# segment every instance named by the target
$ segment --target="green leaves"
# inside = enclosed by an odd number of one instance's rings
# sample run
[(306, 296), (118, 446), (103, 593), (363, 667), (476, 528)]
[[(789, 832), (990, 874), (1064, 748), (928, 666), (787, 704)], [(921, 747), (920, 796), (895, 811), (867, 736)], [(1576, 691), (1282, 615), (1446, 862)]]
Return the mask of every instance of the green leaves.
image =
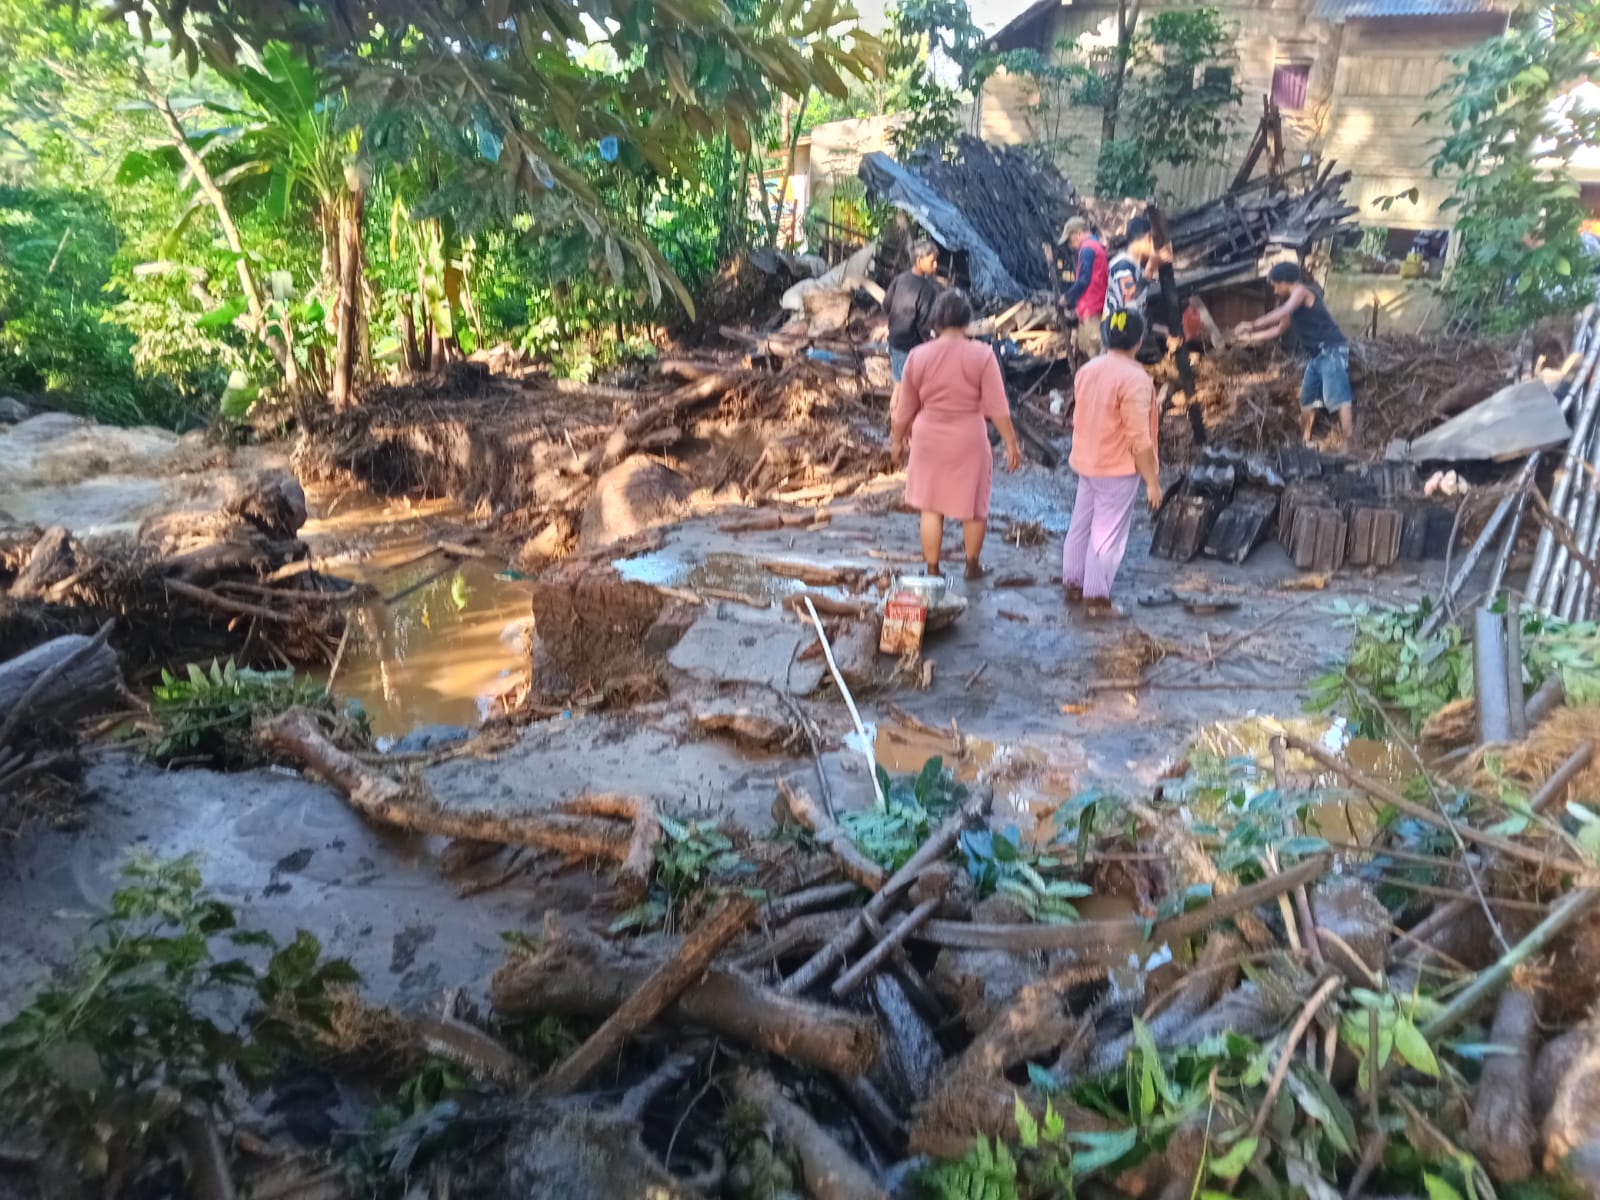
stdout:
[(1436, 1057), (1421, 1033), (1408, 1017), (1396, 1015), (1393, 1026), (1394, 1048), (1399, 1057), (1413, 1068), (1430, 1077), (1437, 1077), (1440, 1072)]
[(158, 763), (180, 758), (223, 765), (253, 765), (260, 751), (250, 733), (253, 721), (260, 715), (276, 713), (295, 705), (330, 713), (333, 704), (325, 689), (315, 681), (296, 677), (294, 671), (261, 672), (214, 660), (208, 670), (199, 664), (189, 663), (182, 678), (163, 669), (161, 683), (152, 689), (152, 714), (162, 733), (148, 755)]
[(1017, 1163), (1003, 1142), (979, 1137), (973, 1149), (959, 1160), (937, 1164), (921, 1175), (921, 1185), (937, 1200), (1019, 1200)]
[[(1429, 1077), (1439, 1077), (1440, 1069), (1436, 1056), (1415, 1023), (1417, 1000), (1408, 1008), (1391, 992), (1378, 993), (1356, 987), (1350, 995), (1359, 1007), (1343, 1014), (1341, 1021), (1341, 1039), (1361, 1056), (1360, 1087), (1369, 1088), (1375, 1072), (1387, 1066), (1392, 1053), (1408, 1066)], [(1375, 1017), (1378, 1036), (1376, 1047), (1372, 1045), (1371, 1032)]]
[[(69, 971), (42, 986), (31, 1003), (0, 1029), (0, 1110), (8, 1113), (9, 1131), (63, 1151), (84, 1181), (137, 1175), (152, 1150), (169, 1148), (184, 1115), (228, 1116), (235, 1082), (255, 1083), (285, 1053), (298, 1053), (331, 1010), (331, 990), (353, 984), (358, 978), (346, 962), (322, 960), (316, 940), (303, 933), (272, 957), (265, 972), (243, 960), (216, 958), (214, 945), (272, 946), (272, 939), (259, 931), (236, 931), (233, 910), (203, 893), (193, 857), (168, 861), (130, 860), (108, 916), (96, 923)], [(202, 992), (210, 993), (209, 1012), (222, 992), (224, 1007), (250, 1008), (250, 1017), (236, 1028), (221, 1026), (192, 1006)]]
[(1225, 1154), (1208, 1160), (1208, 1169), (1213, 1176), (1230, 1181), (1238, 1177), (1254, 1158), (1261, 1140), (1253, 1136), (1246, 1136), (1238, 1140)]
[(966, 831), (961, 836), (959, 844), (980, 896), (1004, 893), (1016, 901), (1030, 919), (1047, 923), (1056, 923), (1076, 920), (1079, 912), (1069, 901), (1092, 894), (1092, 888), (1078, 881), (1056, 877), (1053, 873), (1064, 867), (1060, 860), (1031, 846), (1024, 849), (1018, 827), (1011, 826), (998, 832), (988, 830)]
[(1075, 1178), (1111, 1167), (1134, 1151), (1138, 1143), (1138, 1131), (1134, 1127), (1104, 1132), (1072, 1132), (1067, 1137), (1075, 1148), (1071, 1159), (1071, 1170)]
[(1291, 1069), (1286, 1079), (1286, 1085), (1304, 1113), (1321, 1126), (1334, 1150), (1341, 1155), (1354, 1155), (1359, 1141), (1355, 1121), (1349, 1109), (1322, 1074), (1297, 1063)]
[(223, 328), (232, 324), (248, 310), (245, 299), (241, 296), (230, 299), (196, 319), (195, 328), (203, 330), (213, 330)]
[[(1446, 280), (1446, 292), (1463, 316), (1491, 332), (1520, 329), (1549, 314), (1576, 311), (1594, 296), (1594, 281), (1573, 267), (1582, 260), (1579, 227), (1583, 215), (1570, 170), (1574, 154), (1600, 136), (1600, 115), (1582, 105), (1560, 102), (1574, 85), (1589, 78), (1595, 48), (1592, 22), (1548, 20), (1531, 10), (1501, 38), (1483, 42), (1452, 60), (1456, 71), (1433, 97), (1442, 104), (1426, 118), (1443, 122), (1448, 131), (1435, 142), (1434, 175), (1454, 174), (1458, 234), (1468, 252)], [(1593, 10), (1593, 0), (1581, 0), (1571, 8)]]

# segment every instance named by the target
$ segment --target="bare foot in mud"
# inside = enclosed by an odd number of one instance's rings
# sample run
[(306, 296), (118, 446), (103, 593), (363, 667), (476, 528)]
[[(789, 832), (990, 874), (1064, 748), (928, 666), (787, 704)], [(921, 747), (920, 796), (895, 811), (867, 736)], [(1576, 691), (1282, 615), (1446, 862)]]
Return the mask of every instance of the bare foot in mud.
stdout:
[(1109, 598), (1085, 598), (1084, 603), (1084, 616), (1099, 620), (1114, 620), (1123, 618), (1126, 614), (1112, 603)]
[(986, 577), (988, 573), (986, 569), (978, 562), (973, 560), (968, 560), (965, 569), (965, 578), (970, 581), (980, 580)]
[(1063, 590), (1065, 601), (1069, 604), (1077, 604), (1083, 601), (1083, 593), (1081, 585), (1064, 585)]

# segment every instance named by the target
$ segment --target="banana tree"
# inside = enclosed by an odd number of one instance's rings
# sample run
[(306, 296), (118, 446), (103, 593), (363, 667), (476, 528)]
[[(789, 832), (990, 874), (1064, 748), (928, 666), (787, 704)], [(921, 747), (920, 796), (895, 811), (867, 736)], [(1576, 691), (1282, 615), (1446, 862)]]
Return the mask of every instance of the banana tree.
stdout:
[(260, 176), (267, 181), (262, 201), (273, 220), (289, 221), (297, 203), (307, 203), (321, 241), (321, 301), (331, 317), (334, 341), (333, 361), (327, 375), (328, 396), (336, 408), (348, 405), (354, 398), (357, 366), (364, 357), (366, 338), (363, 303), (364, 253), (362, 229), (369, 170), (361, 157), (361, 134), (344, 119), (342, 92), (332, 76), (313, 67), (306, 58), (281, 42), (268, 42), (259, 53), (235, 62), (226, 77), (243, 101), (236, 108), (213, 103), (212, 108), (242, 124), (231, 154), (236, 161), (227, 173), (229, 184), (258, 188)]
[[(853, 23), (855, 12), (837, 0), (772, 0), (751, 20), (737, 20), (721, 0), (373, 0), (361, 6), (327, 5), (305, 0), (121, 0), (120, 10), (165, 25), (176, 53), (196, 64), (203, 57), (230, 78), (245, 69), (253, 48), (278, 39), (294, 47), (296, 60), (319, 64), (319, 97), (353, 112), (392, 115), (459, 132), (471, 150), (442, 175), (438, 190), (415, 204), (418, 214), (456, 205), (473, 217), (503, 221), (532, 212), (537, 224), (580, 224), (594, 239), (613, 278), (636, 271), (656, 304), (668, 290), (692, 310), (688, 292), (638, 221), (609, 209), (572, 157), (573, 148), (626, 148), (662, 173), (694, 170), (697, 146), (725, 135), (742, 154), (751, 152), (751, 135), (781, 93), (800, 98), (811, 87), (844, 98), (844, 73), (866, 79), (881, 74), (881, 48), (859, 30), (835, 39), (835, 27)], [(334, 207), (341, 284), (334, 307), (341, 336), (359, 317), (360, 221), (365, 179), (353, 172)], [(597, 70), (581, 51), (602, 46), (615, 67)], [(334, 386), (336, 404), (351, 397)], [(360, 157), (345, 160), (359, 172)]]

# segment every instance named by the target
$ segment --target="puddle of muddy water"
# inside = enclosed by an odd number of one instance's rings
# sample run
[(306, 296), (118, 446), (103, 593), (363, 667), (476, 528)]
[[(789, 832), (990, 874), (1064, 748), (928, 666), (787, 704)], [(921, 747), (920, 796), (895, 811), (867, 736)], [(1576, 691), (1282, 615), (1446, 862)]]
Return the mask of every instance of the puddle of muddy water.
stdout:
[(697, 562), (671, 548), (666, 549), (616, 561), (612, 564), (624, 579), (659, 587), (675, 587), (708, 594), (725, 593), (743, 597), (755, 603), (776, 601), (803, 591), (821, 595), (844, 595), (841, 589), (830, 587), (807, 587), (801, 580), (773, 574), (755, 559), (734, 553), (712, 552)]
[(489, 712), (495, 698), (514, 687), (529, 666), (525, 639), (532, 622), (526, 586), (498, 577), (501, 568), (491, 559), (454, 562), (439, 554), (427, 555), (429, 538), (462, 523), (462, 514), (445, 502), (405, 503), (354, 497), (344, 499), (313, 496), (314, 516), (303, 533), (326, 572), (369, 584), (383, 597), (399, 597), (389, 604), (378, 600), (355, 613), (334, 686), (336, 694), (360, 701), (378, 738), (394, 738), (423, 723), (475, 727)]
[[(1274, 771), (1271, 747), (1273, 738), (1288, 734), (1319, 745), (1368, 776), (1389, 783), (1402, 784), (1411, 772), (1402, 751), (1391, 743), (1351, 736), (1343, 719), (1309, 716), (1281, 719), (1256, 716), (1203, 728), (1192, 744), (1190, 757), (1206, 760), (1193, 766), (1191, 788), (1242, 789), (1248, 798), (1273, 787)], [(1368, 842), (1376, 831), (1376, 814), (1365, 796), (1350, 790), (1344, 780), (1301, 753), (1290, 749), (1285, 751), (1284, 764), (1289, 776), (1285, 791), (1317, 793), (1306, 812), (1308, 831), (1339, 841)]]
[[(1052, 813), (1077, 793), (1073, 771), (1036, 745), (1014, 745), (963, 733), (958, 728), (939, 730), (895, 720), (868, 726), (875, 761), (891, 775), (916, 775), (936, 757), (959, 783), (972, 785), (985, 770), (996, 780), (996, 812), (1010, 821), (1020, 818), (1026, 834), (1043, 827)], [(860, 739), (852, 733), (844, 739), (848, 748), (860, 753)]]

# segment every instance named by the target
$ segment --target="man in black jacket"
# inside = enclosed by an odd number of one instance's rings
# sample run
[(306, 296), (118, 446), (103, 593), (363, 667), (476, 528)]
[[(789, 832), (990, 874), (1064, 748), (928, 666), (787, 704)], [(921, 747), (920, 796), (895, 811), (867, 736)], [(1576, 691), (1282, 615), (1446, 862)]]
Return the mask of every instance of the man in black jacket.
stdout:
[(912, 248), (912, 268), (895, 276), (885, 292), (882, 307), (888, 317), (888, 345), (895, 395), (890, 402), (892, 412), (908, 353), (928, 339), (933, 305), (943, 290), (935, 279), (938, 263), (938, 247), (930, 240), (920, 240)]

